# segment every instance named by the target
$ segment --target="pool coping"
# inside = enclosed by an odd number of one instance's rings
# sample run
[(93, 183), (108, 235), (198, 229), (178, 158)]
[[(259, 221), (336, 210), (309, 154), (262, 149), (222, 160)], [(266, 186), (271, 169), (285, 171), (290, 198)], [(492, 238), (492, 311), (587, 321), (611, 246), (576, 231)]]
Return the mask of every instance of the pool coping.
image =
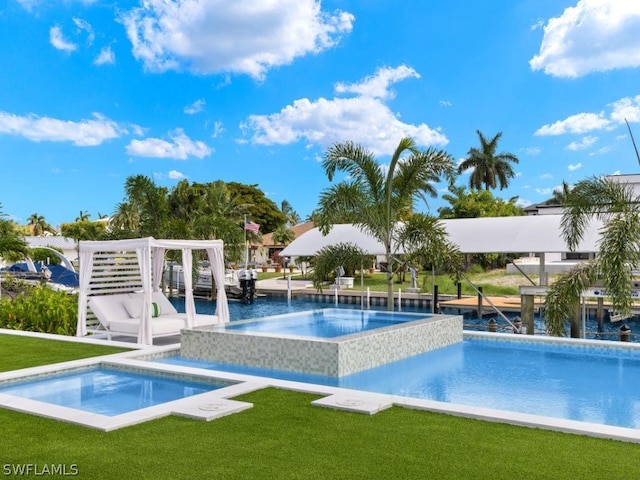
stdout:
[[(192, 418), (198, 418), (198, 414), (205, 416), (200, 410), (203, 406), (221, 404), (233, 397), (268, 387), (313, 394), (323, 397), (312, 404), (343, 410), (372, 414), (392, 406), (420, 410), (494, 422), (635, 443), (640, 443), (640, 429), (620, 427), (479, 407), (336, 387), (190, 367), (149, 362), (150, 357), (168, 355), (179, 351), (179, 344), (137, 350), (0, 373), (0, 380), (20, 378), (27, 375), (53, 373), (68, 369), (95, 365), (106, 361), (131, 368), (203, 376), (237, 383), (228, 387), (113, 417), (108, 417), (4, 394), (0, 394), (0, 407), (72, 423), (105, 431), (109, 431), (173, 414), (186, 416), (190, 413), (197, 412)], [(480, 338), (503, 341), (541, 342), (551, 344), (581, 346), (605, 346), (628, 350), (640, 350), (640, 345), (610, 341), (560, 338), (485, 332), (464, 331), (464, 338)], [(222, 407), (219, 415), (200, 419), (209, 420), (233, 412)], [(249, 407), (242, 405), (236, 411), (241, 411)]]

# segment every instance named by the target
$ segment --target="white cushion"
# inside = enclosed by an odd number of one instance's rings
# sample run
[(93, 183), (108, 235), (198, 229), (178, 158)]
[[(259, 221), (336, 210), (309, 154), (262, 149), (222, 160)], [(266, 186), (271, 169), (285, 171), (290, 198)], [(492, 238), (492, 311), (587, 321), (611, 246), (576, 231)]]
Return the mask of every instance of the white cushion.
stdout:
[(130, 317), (136, 319), (142, 316), (143, 301), (143, 297), (139, 296), (133, 296), (127, 298), (123, 301), (123, 305), (129, 316)]
[[(165, 317), (166, 318), (161, 317), (152, 319), (151, 324), (152, 335), (178, 334), (184, 327), (185, 321), (179, 318)], [(138, 334), (140, 326), (140, 320), (131, 318), (127, 319), (114, 320), (110, 324), (110, 330), (114, 333), (119, 333)]]
[(113, 320), (120, 318), (129, 318), (129, 314), (124, 307), (123, 302), (128, 298), (129, 298), (127, 294), (118, 294), (114, 295), (109, 295), (90, 297), (89, 300), (89, 306), (97, 318), (105, 327), (109, 327), (109, 323)]
[(152, 292), (152, 302), (157, 303), (160, 311), (160, 315), (174, 315), (178, 313), (172, 303), (168, 300), (162, 292)]

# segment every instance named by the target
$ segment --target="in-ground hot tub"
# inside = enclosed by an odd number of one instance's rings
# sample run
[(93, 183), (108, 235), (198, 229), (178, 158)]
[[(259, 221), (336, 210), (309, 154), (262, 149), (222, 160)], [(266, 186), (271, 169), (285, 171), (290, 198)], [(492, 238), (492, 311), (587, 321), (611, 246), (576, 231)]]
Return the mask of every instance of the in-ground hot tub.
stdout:
[(181, 356), (194, 359), (327, 376), (341, 377), (462, 341), (462, 316), (440, 315), (329, 308), (234, 322), (222, 325), (205, 326), (182, 331), (181, 344)]

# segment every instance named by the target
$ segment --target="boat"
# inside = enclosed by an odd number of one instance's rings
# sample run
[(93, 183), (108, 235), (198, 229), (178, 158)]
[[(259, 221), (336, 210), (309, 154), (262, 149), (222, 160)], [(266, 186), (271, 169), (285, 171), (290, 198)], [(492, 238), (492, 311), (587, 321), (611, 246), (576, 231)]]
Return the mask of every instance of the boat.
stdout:
[[(255, 269), (226, 269), (224, 284), (226, 293), (229, 298), (241, 299), (244, 301), (251, 302), (256, 298), (255, 289), (255, 280), (257, 276)], [(212, 273), (208, 262), (201, 262), (198, 266), (198, 275), (194, 282), (193, 287), (194, 291), (202, 294), (211, 295), (212, 287), (215, 283), (212, 277)], [(170, 288), (174, 288), (179, 291), (184, 288), (184, 272), (181, 264), (173, 262), (167, 262), (165, 269), (165, 281)], [(253, 288), (251, 288), (250, 281), (253, 280)]]

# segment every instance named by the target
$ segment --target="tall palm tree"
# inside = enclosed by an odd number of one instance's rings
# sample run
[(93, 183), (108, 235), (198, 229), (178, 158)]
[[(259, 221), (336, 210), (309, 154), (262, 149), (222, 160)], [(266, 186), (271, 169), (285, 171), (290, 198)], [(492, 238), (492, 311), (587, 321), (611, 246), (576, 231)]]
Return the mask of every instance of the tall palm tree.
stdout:
[[(137, 236), (140, 226), (140, 215), (137, 208), (132, 204), (128, 202), (121, 202), (116, 205), (116, 210), (112, 215), (110, 221), (110, 225), (112, 233), (121, 233), (125, 236)], [(119, 234), (115, 236), (120, 236)]]
[(604, 224), (600, 231), (601, 236), (597, 258), (594, 262), (576, 268), (564, 274), (549, 288), (545, 304), (546, 331), (553, 335), (564, 335), (564, 322), (578, 303), (582, 291), (599, 279), (611, 298), (613, 309), (625, 317), (630, 314), (632, 303), (632, 269), (640, 265), (640, 198), (629, 185), (604, 177), (593, 177), (577, 183), (567, 197), (564, 214), (561, 223), (564, 237), (570, 249), (574, 251), (582, 238), (589, 223), (592, 218), (601, 220)]
[(322, 232), (328, 232), (333, 224), (347, 220), (373, 236), (384, 245), (387, 264), (387, 308), (393, 310), (393, 253), (398, 240), (397, 235), (398, 222), (410, 216), (415, 199), (421, 198), (426, 202), (426, 196), (436, 196), (436, 191), (432, 183), (440, 180), (444, 176), (451, 182), (455, 174), (451, 156), (444, 151), (431, 148), (421, 152), (411, 138), (403, 138), (399, 143), (392, 157), (386, 173), (372, 154), (363, 147), (351, 142), (339, 143), (331, 147), (326, 153), (323, 167), (331, 182), (338, 170), (347, 173), (347, 178), (329, 187), (321, 193), (319, 204), (318, 220)]
[(558, 188), (554, 189), (552, 198), (551, 200), (554, 204), (563, 205), (567, 202), (568, 197), (572, 187), (565, 181), (563, 179), (561, 186)]
[(301, 219), (300, 215), (295, 211), (293, 209), (291, 205), (286, 199), (281, 202), (281, 212), (285, 215), (287, 219), (287, 223), (291, 226), (296, 225), (300, 223)]
[(473, 170), (471, 174), (469, 182), (470, 188), (478, 189), (485, 188), (486, 190), (495, 189), (499, 185), (501, 190), (507, 187), (510, 179), (515, 177), (515, 173), (512, 168), (511, 163), (517, 164), (519, 161), (515, 155), (510, 153), (496, 153), (499, 139), (501, 138), (502, 132), (497, 133), (493, 138), (489, 140), (478, 129), (477, 132), (480, 142), (480, 148), (473, 147), (468, 151), (468, 156), (458, 167), (458, 174), (469, 169)]
[(79, 215), (75, 220), (77, 222), (82, 222), (87, 221), (90, 219), (91, 215), (89, 212), (80, 210)]
[(151, 178), (143, 175), (135, 175), (127, 178), (125, 182), (125, 192), (127, 196), (127, 202), (131, 204), (138, 212), (140, 221), (138, 235), (144, 237), (149, 236), (153, 236), (161, 239), (164, 235), (168, 218), (167, 189), (156, 185)]
[(28, 225), (32, 227), (33, 235), (36, 236), (42, 235), (44, 232), (50, 230), (50, 225), (46, 221), (44, 216), (34, 213), (27, 219)]

